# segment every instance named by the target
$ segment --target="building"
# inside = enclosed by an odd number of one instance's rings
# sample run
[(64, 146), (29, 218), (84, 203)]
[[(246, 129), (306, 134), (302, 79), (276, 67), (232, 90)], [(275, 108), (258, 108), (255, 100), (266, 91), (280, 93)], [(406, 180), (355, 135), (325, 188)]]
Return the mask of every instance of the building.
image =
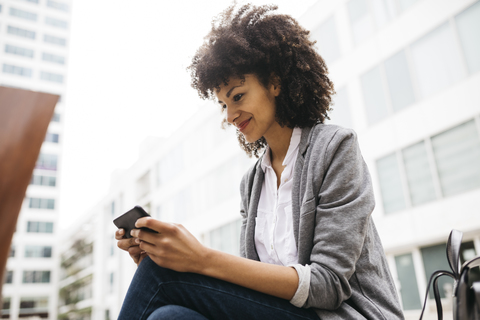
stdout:
[[(480, 196), (480, 29), (480, 0), (342, 0), (334, 1), (320, 0), (298, 19), (318, 42), (318, 49), (327, 62), (337, 93), (331, 122), (355, 129), (358, 135), (363, 155), (370, 169), (377, 201), (373, 217), (383, 242), (407, 319), (418, 319), (429, 275), (435, 269), (449, 269), (445, 254), (445, 243), (451, 228), (465, 232), (461, 259), (468, 259), (480, 253), (480, 211), (477, 200)], [(62, 237), (66, 246), (62, 254), (68, 259), (79, 240), (88, 245), (93, 242), (93, 266), (81, 276), (85, 278), (92, 277), (92, 298), (61, 306), (62, 311), (91, 307), (90, 319), (116, 318), (135, 267), (129, 256), (115, 247), (113, 219), (138, 203), (158, 219), (182, 223), (206, 245), (231, 253), (237, 253), (239, 233), (239, 196), (238, 187), (241, 176), (254, 160), (247, 158), (237, 145), (234, 132), (220, 130), (218, 112), (214, 106), (205, 106), (177, 132), (162, 142), (153, 140), (146, 143), (137, 163), (127, 170), (116, 173), (106, 197), (85, 217), (96, 230), (94, 239), (82, 235), (80, 223)], [(448, 292), (453, 288), (447, 279), (440, 284), (447, 317), (451, 308)], [(76, 280), (67, 278), (61, 282), (61, 291)], [(434, 307), (430, 300), (426, 319), (434, 315)], [(73, 312), (70, 318), (81, 317)]]
[(59, 173), (61, 166), (62, 135), (66, 88), (71, 0), (0, 0), (0, 85), (50, 93), (61, 95), (57, 105), (28, 188), (12, 242), (11, 255), (7, 263), (3, 295), (2, 318), (16, 319), (29, 317), (34, 318), (57, 319), (57, 282), (59, 265), (58, 261), (57, 238), (58, 204), (60, 186)]
[[(462, 261), (480, 254), (480, 211), (477, 200), (480, 195), (480, 72), (480, 2), (473, 0), (356, 0), (334, 1), (320, 0), (299, 19), (303, 26), (311, 30), (320, 52), (327, 62), (337, 93), (332, 120), (357, 131), (363, 154), (372, 174), (377, 202), (373, 216), (384, 245), (407, 319), (418, 319), (429, 276), (436, 269), (449, 269), (445, 254), (445, 243), (451, 229), (456, 228), (464, 232), (464, 243), (462, 249)], [(446, 313), (450, 318), (452, 281), (444, 279), (439, 282)], [(434, 304), (430, 303), (428, 311), (435, 310)]]

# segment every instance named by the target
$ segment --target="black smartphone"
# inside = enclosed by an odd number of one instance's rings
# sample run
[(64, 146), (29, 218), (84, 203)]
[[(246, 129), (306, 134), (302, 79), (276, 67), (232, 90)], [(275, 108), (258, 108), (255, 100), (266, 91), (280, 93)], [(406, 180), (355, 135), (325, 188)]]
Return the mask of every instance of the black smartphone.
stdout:
[[(136, 206), (130, 210), (113, 220), (113, 223), (119, 228), (124, 228), (125, 232), (124, 238), (129, 238), (133, 237), (130, 234), (131, 230), (136, 229), (135, 224), (138, 219), (143, 217), (147, 217), (151, 216), (140, 206)], [(148, 232), (159, 233), (151, 229), (142, 226), (141, 230), (150, 231)]]

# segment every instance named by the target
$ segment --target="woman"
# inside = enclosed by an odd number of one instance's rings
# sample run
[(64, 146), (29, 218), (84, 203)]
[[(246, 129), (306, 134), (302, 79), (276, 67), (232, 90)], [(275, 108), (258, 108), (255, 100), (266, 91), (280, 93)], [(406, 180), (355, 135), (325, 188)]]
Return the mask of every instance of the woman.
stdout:
[(133, 239), (123, 239), (123, 230), (116, 231), (118, 246), (130, 253), (138, 267), (118, 319), (404, 319), (377, 232), (370, 216), (375, 204), (369, 173), (359, 150), (355, 133), (351, 130), (323, 123), (328, 114), (334, 87), (328, 77), (325, 63), (315, 50), (306, 30), (289, 16), (274, 14), (275, 6), (258, 7), (247, 5), (237, 9), (230, 7), (216, 20), (204, 44), (197, 52), (190, 67), (192, 85), (203, 98), (212, 98), (218, 101), (228, 124), (236, 126), (240, 144), (247, 154), (260, 158), (245, 175), (241, 183), (241, 208), (242, 222), (240, 258), (204, 247), (182, 226), (147, 218), (138, 219), (136, 226), (154, 229), (158, 234), (132, 230)]

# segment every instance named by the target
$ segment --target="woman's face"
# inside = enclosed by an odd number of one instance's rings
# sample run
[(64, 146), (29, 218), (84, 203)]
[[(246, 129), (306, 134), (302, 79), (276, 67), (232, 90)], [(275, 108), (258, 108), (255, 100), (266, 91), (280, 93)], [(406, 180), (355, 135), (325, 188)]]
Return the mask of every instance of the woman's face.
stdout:
[(275, 118), (275, 97), (279, 95), (281, 86), (269, 84), (267, 88), (259, 81), (256, 75), (250, 74), (246, 74), (244, 80), (237, 78), (230, 78), (226, 86), (222, 84), (219, 89), (215, 93), (219, 103), (226, 114), (226, 119), (228, 123), (235, 125), (244, 136), (246, 141), (250, 143), (254, 142), (264, 136), (268, 143), (269, 137), (273, 137), (275, 131), (280, 127)]

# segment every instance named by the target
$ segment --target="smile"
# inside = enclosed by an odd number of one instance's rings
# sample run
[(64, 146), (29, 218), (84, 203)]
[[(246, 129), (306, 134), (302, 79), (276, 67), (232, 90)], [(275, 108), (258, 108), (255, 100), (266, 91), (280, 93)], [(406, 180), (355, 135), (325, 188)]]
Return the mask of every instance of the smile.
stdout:
[(242, 132), (248, 125), (251, 119), (251, 118), (249, 119), (244, 121), (238, 125), (238, 129)]

